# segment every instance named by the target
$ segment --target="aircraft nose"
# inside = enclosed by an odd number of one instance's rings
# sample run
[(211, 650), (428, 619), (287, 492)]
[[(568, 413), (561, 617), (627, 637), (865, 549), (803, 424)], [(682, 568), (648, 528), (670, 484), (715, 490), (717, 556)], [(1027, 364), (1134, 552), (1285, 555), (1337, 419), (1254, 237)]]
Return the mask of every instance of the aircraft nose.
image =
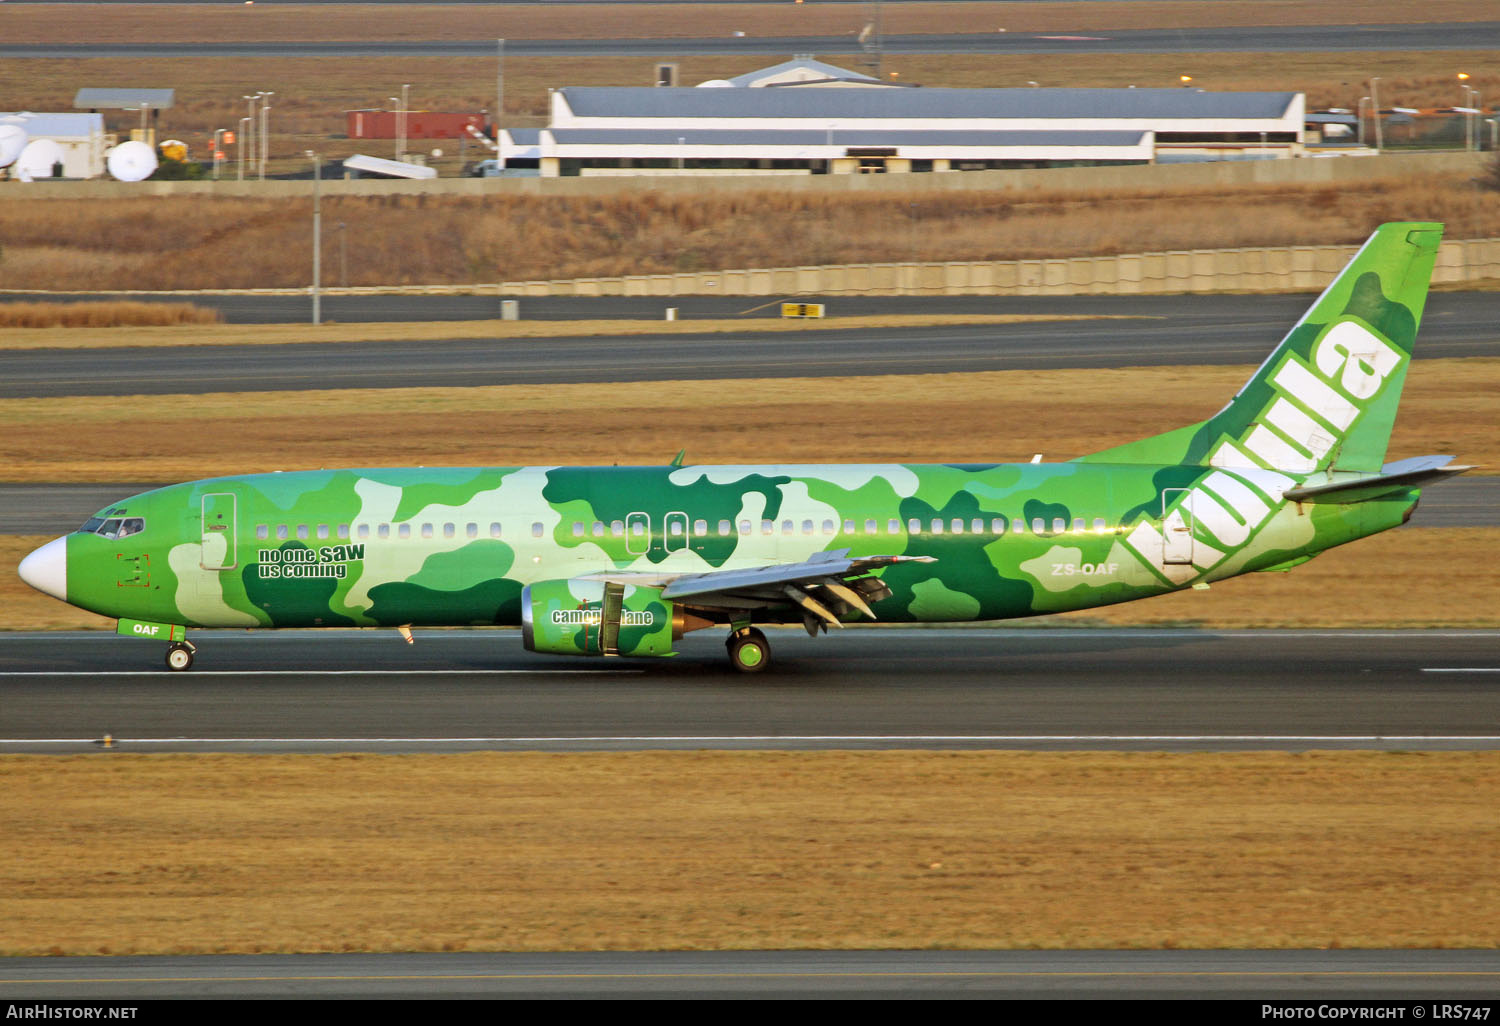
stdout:
[(66, 537), (59, 537), (34, 550), (21, 561), (18, 568), (20, 576), (29, 586), (66, 602)]

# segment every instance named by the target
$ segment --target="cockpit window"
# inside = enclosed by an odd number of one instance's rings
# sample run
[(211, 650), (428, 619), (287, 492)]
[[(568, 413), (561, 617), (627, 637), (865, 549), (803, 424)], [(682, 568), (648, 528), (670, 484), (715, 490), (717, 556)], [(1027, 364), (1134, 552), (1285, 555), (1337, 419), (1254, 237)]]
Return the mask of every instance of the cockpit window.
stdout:
[(93, 533), (110, 540), (116, 540), (140, 533), (144, 530), (144, 518), (139, 517), (119, 518), (105, 518), (95, 517), (90, 519), (78, 530), (82, 533)]

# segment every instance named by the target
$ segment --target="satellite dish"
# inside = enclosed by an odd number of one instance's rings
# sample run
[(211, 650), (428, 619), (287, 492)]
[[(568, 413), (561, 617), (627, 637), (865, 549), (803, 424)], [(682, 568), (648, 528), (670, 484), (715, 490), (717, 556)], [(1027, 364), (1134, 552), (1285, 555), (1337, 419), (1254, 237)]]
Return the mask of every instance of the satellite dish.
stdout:
[(152, 148), (145, 143), (137, 141), (130, 141), (119, 144), (109, 151), (106, 157), (107, 168), (112, 176), (121, 181), (133, 182), (142, 180), (150, 176), (158, 166), (156, 155)]
[(16, 160), (25, 146), (28, 138), (24, 129), (18, 125), (10, 124), (2, 124), (0, 128), (0, 167), (8, 166)]
[(54, 167), (64, 161), (63, 149), (52, 139), (38, 138), (26, 143), (15, 162), (15, 173), (22, 181), (28, 181), (38, 178), (54, 178)]
[(699, 84), (697, 88), (734, 88), (734, 84), (729, 81), (721, 79), (716, 79), (712, 80), (707, 80)]

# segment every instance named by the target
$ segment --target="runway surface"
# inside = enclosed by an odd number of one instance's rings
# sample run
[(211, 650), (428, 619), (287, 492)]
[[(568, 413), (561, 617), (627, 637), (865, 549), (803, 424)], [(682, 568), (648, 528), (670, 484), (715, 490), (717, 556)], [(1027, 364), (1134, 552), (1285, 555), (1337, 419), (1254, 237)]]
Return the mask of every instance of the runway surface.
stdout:
[[(1286, 25), (1060, 32), (1007, 32), (955, 34), (883, 35), (880, 42), (885, 54), (1023, 54), (1398, 51), (1500, 49), (1500, 21), (1380, 25)], [(467, 41), (370, 41), (123, 43), (82, 44), (48, 43), (0, 45), (0, 58), (324, 57), (329, 56), (494, 57), (494, 39)], [(506, 56), (612, 56), (844, 54), (861, 51), (853, 32), (846, 35), (637, 39), (506, 39)]]
[[(45, 998), (104, 999), (317, 997), (347, 999), (453, 997), (486, 998), (768, 998), (817, 997), (1233, 999), (1243, 1002), (1277, 1000), (1298, 1002), (1384, 999), (1404, 1009), (1407, 1022), (1438, 1013), (1428, 1004), (1418, 1016), (1412, 1004), (1420, 1000), (1492, 1005), (1500, 983), (1495, 952), (1478, 950), (1305, 951), (788, 951), (303, 955), (6, 959), (0, 962), (0, 997), (15, 1003)], [(1215, 1019), (1264, 1018), (1259, 1005), (1214, 1008)]]
[[(0, 483), (0, 535), (60, 535), (74, 530), (92, 513), (125, 498), (171, 482), (67, 483)], [(1458, 477), (1424, 489), (1419, 507), (1410, 524), (1410, 528), (1500, 526), (1500, 477)]]
[(443, 752), (476, 750), (611, 751), (651, 749), (1039, 749), (1158, 750), (1500, 748), (1500, 631), (1243, 631), (982, 627), (958, 629), (848, 629), (811, 640), (799, 629), (770, 631), (775, 662), (768, 673), (746, 677), (729, 669), (718, 629), (688, 635), (677, 658), (656, 661), (571, 659), (526, 653), (517, 631), (418, 631), (416, 645), (403, 645), (394, 631), (192, 632), (199, 655), (193, 671), (174, 675), (164, 669), (165, 646), (103, 633), (19, 633), (0, 636), (0, 752), (86, 753), (108, 734), (116, 751)]
[[(584, 336), (526, 340), (444, 340), (439, 326), (430, 340), (403, 342), (65, 350), (17, 350), (0, 353), (0, 398), (358, 388), (457, 387), (482, 385), (845, 376), (854, 368), (862, 375), (1193, 364), (1258, 364), (1295, 322), (1308, 300), (1200, 296), (1155, 298), (1138, 304), (1111, 303), (1106, 309), (1135, 309), (1132, 319), (815, 331), (768, 334), (732, 332), (700, 335)], [(1500, 355), (1493, 293), (1452, 293), (1433, 296), (1416, 349), (1417, 359)], [(1061, 297), (1051, 301), (1052, 313), (1098, 312), (1105, 304), (1083, 304)]]

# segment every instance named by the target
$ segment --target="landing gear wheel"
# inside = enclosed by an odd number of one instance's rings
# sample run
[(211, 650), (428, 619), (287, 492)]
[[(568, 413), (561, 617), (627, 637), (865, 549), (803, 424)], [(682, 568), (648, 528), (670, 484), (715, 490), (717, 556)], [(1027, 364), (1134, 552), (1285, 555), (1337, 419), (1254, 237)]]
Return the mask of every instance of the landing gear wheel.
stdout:
[(178, 642), (169, 646), (166, 656), (166, 663), (169, 669), (175, 672), (186, 671), (192, 666), (194, 659), (194, 648), (186, 643)]
[(753, 627), (732, 635), (726, 643), (730, 660), (735, 669), (743, 673), (756, 673), (764, 671), (770, 664), (771, 656), (769, 643), (762, 632)]

